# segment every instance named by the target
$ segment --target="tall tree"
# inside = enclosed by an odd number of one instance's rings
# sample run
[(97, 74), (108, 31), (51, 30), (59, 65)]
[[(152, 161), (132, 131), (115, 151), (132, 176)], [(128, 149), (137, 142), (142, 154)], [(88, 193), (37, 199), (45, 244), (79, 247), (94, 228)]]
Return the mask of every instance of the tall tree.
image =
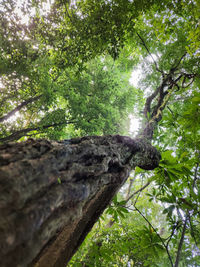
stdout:
[[(173, 239), (175, 230), (179, 233), (180, 239), (175, 260), (169, 257), (171, 265), (178, 266), (189, 222), (195, 238), (194, 221), (191, 217), (198, 218), (199, 210), (198, 176), (199, 144), (196, 140), (194, 150), (192, 145), (199, 135), (199, 128), (189, 115), (194, 114), (199, 119), (199, 70), (198, 29), (192, 29), (191, 25), (198, 22), (198, 3), (194, 1), (185, 7), (185, 1), (129, 1), (125, 0), (115, 1), (82, 0), (78, 1), (55, 1), (51, 6), (45, 5), (45, 1), (26, 1), (20, 4), (12, 1), (2, 2), (0, 10), (1, 20), (1, 65), (1, 112), (2, 132), (0, 141), (4, 143), (0, 148), (0, 253), (2, 266), (9, 266), (15, 264), (21, 266), (65, 266), (105, 208), (136, 166), (148, 170), (157, 168), (153, 177), (158, 189), (149, 195), (169, 204), (165, 212), (171, 220), (172, 234), (169, 240)], [(126, 75), (134, 63), (138, 61), (140, 54), (144, 59), (145, 78), (140, 88), (152, 87), (145, 95), (146, 100), (142, 99), (142, 89), (138, 95), (144, 103), (141, 131), (135, 139), (118, 135), (86, 137), (57, 141), (31, 139), (20, 143), (7, 143), (11, 141), (22, 140), (29, 134), (56, 140), (64, 138), (74, 130), (74, 135), (116, 133), (135, 100), (136, 90), (129, 87)], [(168, 151), (160, 165), (160, 154), (156, 148), (151, 145), (152, 140), (162, 151), (174, 141), (178, 144), (175, 158)], [(192, 139), (184, 131), (188, 126), (192, 128)], [(187, 154), (183, 154), (185, 139), (187, 140)], [(171, 130), (168, 137), (165, 132), (167, 126)], [(22, 17), (27, 18), (29, 14), (29, 22), (23, 22)], [(123, 54), (127, 56), (126, 61), (119, 57)], [(168, 252), (168, 244), (161, 243)], [(174, 209), (178, 215), (178, 219), (174, 218)], [(109, 61), (108, 54), (112, 56), (113, 62)], [(185, 213), (180, 224), (181, 212)], [(63, 128), (68, 123), (72, 128)], [(185, 187), (189, 181), (192, 186)], [(185, 30), (190, 37), (185, 37)], [(175, 130), (173, 123), (178, 123)], [(166, 28), (162, 27), (164, 21)]]

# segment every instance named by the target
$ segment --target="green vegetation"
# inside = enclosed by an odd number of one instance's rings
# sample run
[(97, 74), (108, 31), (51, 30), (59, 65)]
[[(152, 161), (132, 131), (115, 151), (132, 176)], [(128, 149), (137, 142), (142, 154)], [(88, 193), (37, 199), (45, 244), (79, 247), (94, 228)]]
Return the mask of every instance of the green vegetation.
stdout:
[[(147, 172), (137, 168), (90, 233), (77, 253), (72, 259), (69, 266), (175, 266), (200, 266), (200, 172), (199, 167), (200, 149), (200, 1), (175, 0), (171, 1), (140, 0), (92, 0), (66, 1), (56, 0), (49, 6), (46, 1), (9, 1), (0, 2), (0, 143), (25, 140), (29, 137), (59, 140), (84, 135), (129, 134), (130, 114), (140, 119), (141, 132), (144, 125), (148, 125), (147, 136), (162, 153), (162, 159), (158, 168)], [(141, 78), (137, 87), (131, 86), (129, 82), (132, 72), (138, 67), (141, 71)], [(150, 98), (155, 91), (155, 97)]]

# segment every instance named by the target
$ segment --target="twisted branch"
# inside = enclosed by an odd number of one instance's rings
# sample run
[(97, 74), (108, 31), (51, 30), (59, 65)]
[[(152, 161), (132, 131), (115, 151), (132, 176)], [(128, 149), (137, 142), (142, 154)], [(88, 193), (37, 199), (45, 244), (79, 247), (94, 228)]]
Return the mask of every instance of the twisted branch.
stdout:
[[(191, 74), (180, 72), (182, 73), (176, 73), (176, 71), (185, 55), (185, 53), (180, 59), (176, 65), (176, 66), (171, 68), (168, 74), (163, 75), (161, 85), (157, 87), (157, 88), (146, 100), (145, 106), (143, 111), (144, 115), (147, 120), (146, 124), (143, 131), (141, 135), (146, 138), (150, 140), (152, 140), (154, 130), (158, 123), (162, 118), (162, 112), (166, 106), (172, 94), (175, 90), (176, 87), (176, 91), (180, 90), (179, 82), (183, 77), (182, 87), (185, 88), (189, 86), (193, 83), (195, 75), (196, 74)], [(185, 86), (185, 81), (186, 77), (188, 79), (193, 79), (186, 85)], [(154, 102), (154, 106), (152, 106), (153, 101)], [(155, 104), (156, 101), (156, 106)]]

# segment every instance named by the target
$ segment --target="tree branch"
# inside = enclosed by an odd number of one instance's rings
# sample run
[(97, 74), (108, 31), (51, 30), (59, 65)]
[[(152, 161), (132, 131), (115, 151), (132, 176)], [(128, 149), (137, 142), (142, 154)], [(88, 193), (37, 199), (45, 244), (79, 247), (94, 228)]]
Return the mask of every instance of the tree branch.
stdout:
[(166, 247), (168, 248), (170, 242), (174, 234), (177, 227), (177, 225), (174, 225), (172, 229), (172, 231), (170, 235), (167, 239), (168, 239), (167, 242)]
[(172, 267), (173, 267), (173, 264), (172, 259), (169, 252), (168, 248), (165, 244), (163, 240), (154, 227), (149, 221), (135, 205), (134, 206), (135, 210), (139, 213), (150, 226), (154, 231), (160, 240), (164, 247), (168, 255), (168, 257)]
[(178, 248), (176, 259), (174, 267), (178, 267), (181, 253), (182, 248), (184, 240), (185, 233), (187, 224), (188, 216), (188, 212), (187, 212), (183, 228), (182, 232), (181, 237)]
[(189, 221), (191, 230), (191, 236), (193, 237), (196, 247), (198, 247), (197, 241), (195, 236), (195, 232), (194, 231), (192, 222), (190, 214), (188, 212), (189, 217)]
[(62, 122), (48, 125), (35, 127), (31, 128), (30, 126), (30, 128), (22, 129), (13, 133), (10, 135), (6, 137), (0, 138), (0, 142), (7, 142), (19, 140), (21, 137), (26, 136), (26, 134), (32, 131), (47, 129), (47, 128), (60, 126), (66, 124), (71, 124), (76, 122), (74, 121), (64, 121), (66, 122)]
[(158, 68), (157, 64), (152, 55), (147, 46), (145, 42), (138, 32), (136, 32), (137, 35), (141, 41), (143, 46), (144, 46), (148, 53), (152, 59), (155, 66), (156, 70), (162, 74), (163, 76), (164, 74), (164, 72)]
[(194, 193), (195, 193), (194, 190), (195, 185), (197, 178), (198, 180), (197, 172), (198, 174), (199, 163), (197, 163), (196, 166), (195, 170), (193, 183), (192, 188)]
[(0, 123), (8, 119), (12, 116), (18, 111), (19, 111), (25, 106), (26, 106), (31, 103), (35, 101), (36, 101), (42, 97), (42, 94), (34, 97), (32, 97), (26, 100), (21, 103), (15, 108), (11, 111), (9, 112), (5, 115), (1, 117), (0, 118)]
[(129, 185), (126, 196), (126, 199), (128, 199), (130, 195), (131, 189), (132, 186), (136, 178), (135, 176), (134, 178), (130, 178)]
[(176, 65), (174, 66), (176, 67), (172, 67), (171, 70), (174, 71), (177, 69), (183, 59), (187, 54), (187, 53), (186, 51), (178, 61)]
[[(175, 87), (179, 88), (178, 82), (180, 81), (183, 76), (192, 79), (192, 80), (187, 86), (191, 85), (194, 80), (194, 74), (190, 74), (182, 73), (177, 77), (173, 77), (178, 74), (176, 73), (175, 75), (175, 72), (176, 68), (171, 68), (170, 72), (166, 75), (161, 84), (146, 100), (146, 101), (143, 113), (147, 120), (147, 122), (141, 135), (146, 138), (150, 140), (152, 139), (154, 130), (159, 121), (162, 119), (162, 112), (164, 109), (170, 98), (172, 93), (173, 93)], [(152, 101), (157, 97), (158, 97), (156, 101), (157, 101), (156, 105), (152, 108), (151, 109)], [(164, 87), (168, 87), (167, 90), (164, 91)], [(180, 63), (181, 59), (180, 61), (179, 59), (179, 65)]]
[(126, 203), (138, 193), (142, 191), (147, 187), (148, 187), (148, 185), (152, 182), (147, 182), (146, 184), (136, 191), (126, 199)]
[[(134, 179), (131, 179), (130, 182), (128, 190), (127, 196), (125, 200), (125, 203), (129, 203), (127, 202), (137, 194), (144, 190), (150, 183), (151, 182), (148, 182), (142, 187), (136, 191), (131, 195), (130, 194), (130, 190), (132, 185), (134, 181)], [(106, 226), (106, 228), (110, 228), (115, 222), (114, 218), (112, 217), (109, 221)]]
[(143, 113), (145, 114), (143, 115), (147, 118), (145, 119), (148, 119), (148, 112), (150, 115), (151, 109), (151, 105), (152, 101), (159, 93), (161, 89), (161, 87), (162, 85), (158, 87), (146, 100), (146, 101)]

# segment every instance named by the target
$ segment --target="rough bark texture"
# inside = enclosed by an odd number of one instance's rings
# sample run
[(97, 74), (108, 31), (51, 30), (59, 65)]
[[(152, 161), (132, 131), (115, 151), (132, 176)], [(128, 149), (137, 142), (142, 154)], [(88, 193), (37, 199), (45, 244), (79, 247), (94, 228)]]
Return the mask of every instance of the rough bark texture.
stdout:
[(31, 140), (21, 143), (11, 143), (0, 146), (0, 255), (1, 267), (16, 266), (20, 267), (27, 266), (47, 267), (56, 266), (60, 267), (65, 266), (77, 249), (91, 228), (117, 191), (128, 177), (131, 170), (138, 166), (144, 169), (152, 169), (159, 165), (160, 155), (155, 148), (141, 140), (133, 140), (129, 137), (115, 136), (105, 136), (103, 137), (87, 137), (56, 142), (51, 142), (44, 140)]

